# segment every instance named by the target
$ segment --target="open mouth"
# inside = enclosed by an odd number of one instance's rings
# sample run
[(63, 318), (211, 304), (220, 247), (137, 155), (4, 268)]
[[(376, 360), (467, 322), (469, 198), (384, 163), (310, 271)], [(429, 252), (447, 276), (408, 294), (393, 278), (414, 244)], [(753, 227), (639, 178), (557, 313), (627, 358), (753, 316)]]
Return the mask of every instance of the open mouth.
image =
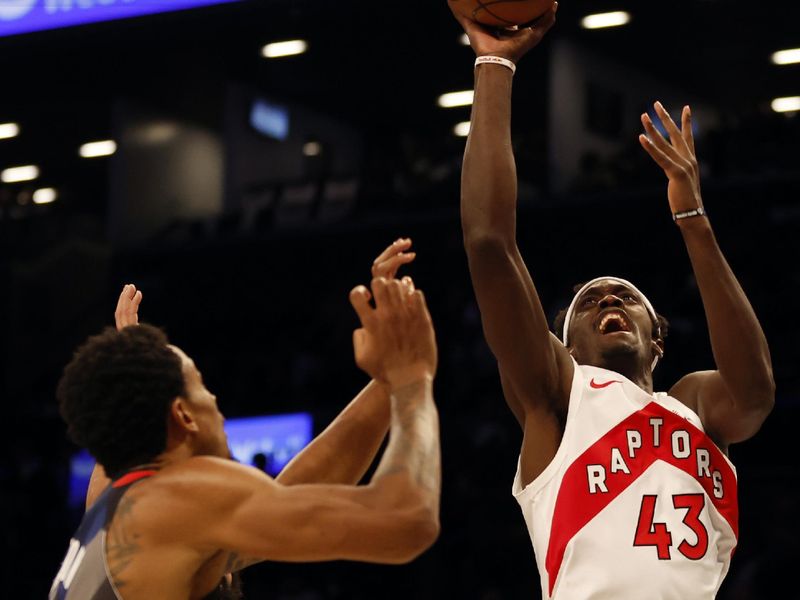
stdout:
[(602, 335), (620, 332), (630, 332), (631, 330), (630, 326), (624, 316), (618, 312), (613, 312), (603, 315), (598, 325), (598, 330)]

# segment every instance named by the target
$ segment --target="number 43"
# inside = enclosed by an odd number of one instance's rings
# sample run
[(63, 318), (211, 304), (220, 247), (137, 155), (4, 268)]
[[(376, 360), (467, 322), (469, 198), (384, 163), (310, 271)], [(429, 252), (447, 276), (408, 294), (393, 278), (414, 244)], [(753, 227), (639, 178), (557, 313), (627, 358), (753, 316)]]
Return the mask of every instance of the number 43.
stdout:
[[(672, 535), (664, 522), (653, 523), (657, 495), (643, 495), (633, 546), (655, 546), (659, 560), (671, 560)], [(708, 547), (708, 532), (699, 518), (701, 512), (705, 504), (705, 496), (701, 494), (683, 494), (672, 496), (674, 509), (687, 509), (682, 521), (695, 533), (697, 540), (695, 544), (690, 544), (685, 538), (677, 547), (678, 551), (689, 560), (698, 560), (706, 554)]]

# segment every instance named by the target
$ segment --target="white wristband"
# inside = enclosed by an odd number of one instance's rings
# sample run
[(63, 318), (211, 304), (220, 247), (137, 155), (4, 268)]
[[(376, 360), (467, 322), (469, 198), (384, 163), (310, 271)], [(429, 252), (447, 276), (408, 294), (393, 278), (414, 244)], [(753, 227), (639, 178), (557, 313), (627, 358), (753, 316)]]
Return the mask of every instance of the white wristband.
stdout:
[(475, 61), (475, 68), (480, 64), (489, 63), (494, 64), (498, 64), (506, 67), (511, 70), (513, 76), (516, 70), (516, 66), (513, 61), (497, 56), (487, 55), (482, 56), (478, 56)]

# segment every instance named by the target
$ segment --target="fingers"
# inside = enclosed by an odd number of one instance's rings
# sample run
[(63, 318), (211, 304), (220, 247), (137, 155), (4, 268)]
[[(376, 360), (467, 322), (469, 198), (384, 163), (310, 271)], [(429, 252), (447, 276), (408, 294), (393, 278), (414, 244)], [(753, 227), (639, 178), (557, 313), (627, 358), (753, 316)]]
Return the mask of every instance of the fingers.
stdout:
[(373, 310), (369, 303), (371, 295), (365, 286), (359, 285), (352, 289), (349, 295), (350, 301), (362, 325), (365, 326), (371, 322)]
[(386, 260), (400, 252), (407, 250), (411, 247), (412, 242), (410, 238), (399, 238), (387, 247), (374, 261), (375, 264)]
[(371, 288), (375, 304), (376, 310), (380, 307), (388, 305), (389, 301), (388, 296), (388, 292), (385, 278), (376, 278), (371, 281)]
[(695, 155), (695, 148), (693, 136), (692, 119), (690, 106), (686, 105), (682, 111), (682, 123), (681, 130), (683, 138), (688, 148), (692, 155)]
[(372, 268), (372, 274), (373, 278), (384, 277), (388, 279), (394, 278), (398, 270), (402, 265), (411, 263), (416, 258), (416, 253), (412, 252), (404, 252), (411, 247), (412, 241), (408, 238), (402, 238), (397, 240), (383, 251), (373, 263)]
[(383, 290), (379, 297), (377, 290), (376, 293), (376, 309), (387, 308), (394, 314), (402, 313), (405, 308), (405, 287), (401, 282), (396, 279), (391, 279), (379, 278), (373, 281), (373, 286), (377, 285), (377, 289)]
[(556, 14), (558, 10), (558, 2), (554, 2), (551, 8), (539, 18), (532, 23), (532, 28), (536, 31), (540, 31), (542, 36), (556, 23)]
[(138, 309), (143, 297), (142, 292), (136, 289), (135, 285), (131, 284), (125, 284), (119, 298), (115, 312), (115, 323), (118, 330), (130, 325), (134, 325), (138, 324)]
[(415, 286), (412, 278), (408, 276), (405, 276), (400, 280), (403, 285), (406, 293), (410, 295), (415, 291)]
[(131, 302), (130, 307), (130, 311), (135, 322), (134, 324), (138, 324), (138, 309), (143, 297), (141, 290), (137, 290)]
[(663, 106), (660, 101), (655, 101), (654, 106), (657, 114), (669, 135), (671, 144), (682, 156), (686, 157), (689, 152), (689, 148), (685, 141), (683, 136), (672, 118)]
[(518, 26), (506, 28), (487, 26), (459, 12), (455, 7), (460, 0), (448, 0), (448, 5), (455, 18), (467, 34), (472, 43), (474, 33), (506, 38), (530, 35), (535, 33), (535, 37), (540, 39), (552, 26), (555, 22), (558, 8), (558, 2), (554, 2), (549, 10), (532, 21)]
[(558, 2), (553, 2), (551, 8), (543, 14), (530, 22), (520, 25), (518, 29), (519, 35), (527, 37), (531, 41), (538, 43), (555, 23), (558, 6)]
[(432, 324), (432, 320), (429, 312), (424, 294), (421, 290), (416, 290), (410, 295), (409, 304), (411, 313), (416, 317), (421, 318), (428, 324)]
[(675, 154), (674, 149), (657, 128), (647, 113), (643, 113), (641, 116), (641, 121), (648, 138), (653, 144), (656, 147), (664, 153), (668, 155)]
[(115, 319), (118, 325), (120, 316), (123, 310), (123, 304), (128, 301), (128, 293), (130, 284), (124, 285), (119, 297), (115, 311)]
[(674, 172), (678, 167), (674, 161), (655, 145), (653, 141), (644, 134), (639, 134), (639, 140), (641, 145), (661, 168), (668, 174)]
[(412, 252), (410, 253), (400, 253), (380, 263), (373, 264), (372, 271), (373, 277), (384, 277), (388, 279), (393, 279), (396, 275), (397, 272), (402, 265), (412, 263), (416, 256), (416, 254)]

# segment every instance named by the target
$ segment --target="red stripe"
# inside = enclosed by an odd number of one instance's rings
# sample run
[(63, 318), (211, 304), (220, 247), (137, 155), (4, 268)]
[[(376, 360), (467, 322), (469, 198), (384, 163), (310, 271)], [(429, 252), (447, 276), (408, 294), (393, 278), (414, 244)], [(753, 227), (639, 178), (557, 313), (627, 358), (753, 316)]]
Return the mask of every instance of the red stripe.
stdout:
[(138, 471), (133, 471), (121, 477), (112, 484), (113, 488), (123, 487), (141, 479), (154, 475), (158, 471), (154, 470), (142, 470)]
[[(545, 564), (549, 581), (549, 591), (551, 595), (561, 566), (565, 549), (572, 538), (604, 508), (629, 486), (657, 460), (662, 460), (686, 472), (699, 482), (709, 499), (729, 524), (738, 540), (738, 509), (735, 474), (722, 453), (705, 433), (688, 421), (655, 402), (651, 402), (641, 410), (631, 415), (608, 432), (575, 460), (565, 472), (557, 497), (551, 527), (551, 532)], [(719, 471), (722, 479), (723, 498), (715, 498), (712, 477), (698, 477), (696, 452), (699, 447), (708, 450), (710, 459), (709, 472)], [(609, 491), (590, 493), (587, 476), (587, 465), (603, 465), (606, 470), (605, 485)], [(671, 436), (674, 430), (684, 430), (689, 434), (691, 451), (687, 458), (675, 458), (672, 453)], [(620, 471), (611, 474), (609, 466), (612, 448), (619, 448), (631, 474)], [(626, 431), (634, 429), (641, 433), (642, 447), (637, 450), (634, 458), (629, 458)], [(652, 427), (649, 420), (654, 417), (664, 419), (659, 431), (659, 447), (652, 447)]]

